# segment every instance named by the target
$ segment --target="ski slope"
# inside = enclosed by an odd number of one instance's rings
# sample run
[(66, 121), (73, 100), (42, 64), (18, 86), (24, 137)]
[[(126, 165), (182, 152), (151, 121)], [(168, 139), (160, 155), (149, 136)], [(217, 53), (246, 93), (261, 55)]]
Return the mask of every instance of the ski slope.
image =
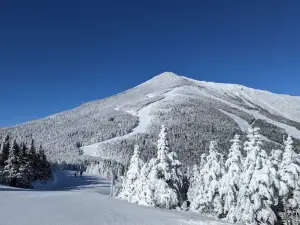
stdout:
[(228, 101), (214, 96), (209, 94), (202, 90), (199, 90), (199, 93), (204, 96), (221, 102), (226, 104), (231, 107), (236, 108), (247, 113), (251, 115), (256, 119), (260, 119), (265, 121), (276, 126), (281, 128), (285, 130), (287, 134), (289, 134), (295, 138), (300, 139), (300, 131), (294, 127), (288, 125), (274, 120), (267, 117), (259, 113), (259, 111), (253, 110), (249, 110), (236, 105)]
[(99, 176), (85, 175), (82, 177), (73, 178), (73, 171), (57, 172), (55, 182), (35, 190), (29, 190), (12, 188), (4, 186), (0, 186), (0, 225), (100, 225), (158, 225), (162, 224), (167, 225), (177, 225), (194, 224), (213, 225), (224, 224), (226, 223), (191, 212), (170, 211), (144, 207), (114, 199), (108, 196), (110, 188), (109, 181)]
[[(145, 133), (147, 129), (151, 122), (152, 117), (151, 119), (150, 113), (152, 109), (159, 101), (156, 101), (144, 107), (137, 112), (127, 110), (126, 112), (135, 116), (138, 116), (139, 120), (139, 122), (137, 126), (129, 133), (125, 135), (112, 138), (101, 142), (86, 146), (81, 147), (81, 151), (82, 149), (85, 155), (86, 155), (95, 157), (100, 155), (101, 153), (101, 145), (111, 142), (126, 139), (137, 134), (141, 133)], [(120, 108), (116, 108), (117, 111)]]

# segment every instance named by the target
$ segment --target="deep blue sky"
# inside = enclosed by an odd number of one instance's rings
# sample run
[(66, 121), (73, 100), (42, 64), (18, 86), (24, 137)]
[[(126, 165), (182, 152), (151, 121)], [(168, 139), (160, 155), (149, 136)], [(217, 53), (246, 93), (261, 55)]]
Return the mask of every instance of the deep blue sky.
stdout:
[(278, 0), (253, 0), (249, 1), (237, 0), (176, 1), (162, 0), (143, 1), (143, 0), (117, 1), (49, 0), (0, 0), (0, 127), (11, 125), (46, 116), (53, 113), (73, 108), (84, 102), (109, 96), (135, 86), (161, 72), (170, 71), (199, 80), (242, 84), (250, 87), (269, 90), (275, 92), (300, 96), (300, 1)]

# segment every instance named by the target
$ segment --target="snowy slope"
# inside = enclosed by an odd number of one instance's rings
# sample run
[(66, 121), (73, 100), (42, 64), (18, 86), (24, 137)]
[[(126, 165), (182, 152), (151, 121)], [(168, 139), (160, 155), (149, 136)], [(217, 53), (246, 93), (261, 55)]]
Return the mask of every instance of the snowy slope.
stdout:
[(215, 225), (224, 224), (226, 223), (193, 213), (162, 210), (151, 208), (142, 207), (137, 205), (114, 199), (108, 196), (110, 183), (106, 180), (98, 176), (85, 175), (80, 178), (74, 178), (72, 172), (61, 172), (57, 174), (57, 181), (55, 185), (47, 186), (39, 190), (30, 190), (18, 189), (2, 186), (0, 186), (0, 201), (2, 206), (0, 212), (0, 224), (3, 225), (90, 225), (142, 225), (179, 224), (183, 225), (188, 224)]
[[(8, 133), (20, 140), (27, 140), (32, 137), (39, 143), (43, 143), (44, 147), (49, 158), (53, 161), (75, 163), (86, 156), (80, 156), (80, 150), (78, 146), (89, 156), (113, 157), (121, 159), (132, 153), (133, 145), (138, 141), (143, 142), (143, 157), (147, 160), (153, 153), (160, 125), (165, 124), (170, 128), (170, 144), (183, 160), (184, 164), (193, 162), (207, 147), (209, 141), (213, 139), (219, 140), (223, 144), (222, 148), (227, 148), (229, 139), (236, 133), (244, 133), (249, 126), (257, 126), (261, 127), (263, 135), (272, 143), (282, 144), (282, 135), (291, 134), (295, 139), (300, 139), (300, 97), (276, 94), (267, 91), (257, 90), (234, 84), (221, 84), (194, 80), (171, 73), (165, 72), (137, 86), (122, 93), (107, 98), (86, 103), (74, 109), (56, 114), (39, 120), (33, 121), (13, 127), (0, 129), (0, 139)], [(193, 157), (189, 159), (185, 153), (193, 149)]]

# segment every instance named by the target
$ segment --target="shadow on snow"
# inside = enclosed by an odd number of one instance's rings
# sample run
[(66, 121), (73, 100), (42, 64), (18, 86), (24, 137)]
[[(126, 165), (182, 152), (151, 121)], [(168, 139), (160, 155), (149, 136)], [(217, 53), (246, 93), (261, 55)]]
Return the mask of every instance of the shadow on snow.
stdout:
[(74, 171), (59, 171), (61, 172), (56, 172), (54, 175), (55, 178), (53, 182), (49, 182), (48, 184), (44, 184), (34, 189), (26, 189), (16, 188), (4, 186), (0, 186), (0, 193), (3, 191), (58, 191), (73, 190), (92, 189), (96, 189), (94, 190), (111, 187), (110, 186), (110, 181), (104, 179), (99, 176), (83, 175), (82, 177), (78, 176), (75, 179), (74, 175)]

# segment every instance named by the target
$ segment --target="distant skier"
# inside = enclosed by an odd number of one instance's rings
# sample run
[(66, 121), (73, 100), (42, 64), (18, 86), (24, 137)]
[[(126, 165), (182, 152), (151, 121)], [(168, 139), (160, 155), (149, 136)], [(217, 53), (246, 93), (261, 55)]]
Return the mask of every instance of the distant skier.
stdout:
[(77, 172), (75, 172), (74, 175), (75, 179), (77, 176)]
[(83, 170), (80, 170), (80, 176), (84, 175), (83, 174)]

